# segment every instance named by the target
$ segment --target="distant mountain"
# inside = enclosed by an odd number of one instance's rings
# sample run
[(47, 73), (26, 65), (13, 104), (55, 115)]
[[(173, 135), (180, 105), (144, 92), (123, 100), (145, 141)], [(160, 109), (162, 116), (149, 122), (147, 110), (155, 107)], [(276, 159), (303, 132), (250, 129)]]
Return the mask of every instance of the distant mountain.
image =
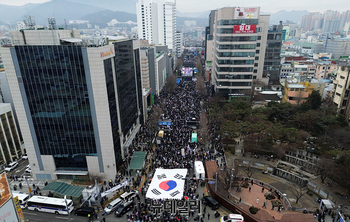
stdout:
[(128, 12), (114, 11), (108, 10), (104, 10), (96, 13), (88, 14), (80, 18), (83, 20), (89, 20), (91, 24), (96, 25), (100, 25), (98, 26), (103, 27), (107, 26), (107, 22), (109, 22), (113, 19), (115, 19), (119, 21), (120, 22), (125, 22), (130, 21), (137, 22), (136, 14), (126, 13)]
[(299, 10), (287, 11), (283, 10), (275, 13), (271, 13), (270, 20), (270, 24), (279, 24), (279, 21), (283, 21), (284, 22), (288, 20), (296, 23), (300, 23), (302, 19), (303, 16), (308, 14), (311, 13), (306, 10)]
[(84, 4), (97, 7), (102, 8), (109, 10), (116, 11), (121, 11), (125, 12), (132, 13), (136, 14), (136, 4), (138, 0), (104, 0), (100, 1), (92, 0), (68, 0), (75, 3), (77, 3)]
[(64, 19), (68, 20), (72, 20), (79, 19), (87, 14), (97, 13), (97, 12), (105, 10), (103, 8), (77, 3), (71, 2), (67, 0), (52, 0), (52, 1), (40, 4), (28, 12), (30, 15), (34, 16), (35, 20), (37, 24), (48, 25), (47, 19), (50, 17), (56, 17), (56, 24), (64, 24)]
[(0, 4), (0, 19), (3, 23), (10, 24), (14, 24), (18, 22), (23, 20), (22, 17), (27, 14), (27, 12), (41, 4), (28, 4), (25, 6), (13, 6)]
[(208, 18), (210, 13), (210, 10), (203, 12), (184, 13), (179, 11), (177, 11), (177, 16), (180, 17), (198, 18)]

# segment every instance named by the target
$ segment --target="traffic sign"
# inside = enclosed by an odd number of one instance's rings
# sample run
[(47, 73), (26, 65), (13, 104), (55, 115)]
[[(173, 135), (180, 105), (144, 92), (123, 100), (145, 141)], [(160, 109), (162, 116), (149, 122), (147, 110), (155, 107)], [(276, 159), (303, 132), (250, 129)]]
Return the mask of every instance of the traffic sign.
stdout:
[(215, 184), (215, 181), (209, 181), (208, 184)]

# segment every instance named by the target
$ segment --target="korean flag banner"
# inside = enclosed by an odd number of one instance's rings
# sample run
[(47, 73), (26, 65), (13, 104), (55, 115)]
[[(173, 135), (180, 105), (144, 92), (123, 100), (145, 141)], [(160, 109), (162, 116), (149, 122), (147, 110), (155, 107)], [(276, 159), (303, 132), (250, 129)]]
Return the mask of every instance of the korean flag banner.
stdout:
[(156, 169), (151, 183), (148, 189), (146, 194), (146, 198), (155, 199), (182, 199), (183, 195), (185, 180), (187, 172), (187, 169)]

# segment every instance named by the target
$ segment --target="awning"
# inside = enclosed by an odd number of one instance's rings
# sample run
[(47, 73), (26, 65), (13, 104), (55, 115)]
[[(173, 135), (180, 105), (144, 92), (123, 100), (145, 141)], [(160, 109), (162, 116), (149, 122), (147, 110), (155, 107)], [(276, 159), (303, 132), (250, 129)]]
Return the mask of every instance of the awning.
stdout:
[(141, 170), (143, 167), (145, 158), (147, 153), (143, 151), (138, 151), (134, 152), (131, 162), (128, 168), (130, 170)]
[(88, 171), (55, 171), (54, 174), (59, 175), (88, 175)]
[(137, 133), (140, 129), (141, 125), (139, 124), (138, 124), (133, 132), (125, 143), (123, 147), (124, 147), (124, 149), (128, 148), (131, 144)]
[(82, 39), (74, 38), (63, 38), (59, 40), (72, 43), (77, 43), (82, 42)]

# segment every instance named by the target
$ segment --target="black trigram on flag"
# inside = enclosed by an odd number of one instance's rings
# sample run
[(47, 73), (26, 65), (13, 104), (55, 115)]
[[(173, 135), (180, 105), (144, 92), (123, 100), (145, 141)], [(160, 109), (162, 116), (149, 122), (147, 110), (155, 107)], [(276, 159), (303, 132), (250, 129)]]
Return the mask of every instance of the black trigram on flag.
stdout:
[(178, 191), (176, 191), (170, 194), (172, 197), (173, 197), (181, 193)]
[(164, 174), (160, 174), (162, 175), (157, 175), (158, 179), (160, 180), (166, 178), (166, 175)]
[(160, 195), (162, 193), (156, 189), (152, 189), (151, 192), (152, 192), (156, 195)]
[(173, 177), (177, 179), (182, 179), (184, 177), (182, 175), (178, 174), (177, 174)]

